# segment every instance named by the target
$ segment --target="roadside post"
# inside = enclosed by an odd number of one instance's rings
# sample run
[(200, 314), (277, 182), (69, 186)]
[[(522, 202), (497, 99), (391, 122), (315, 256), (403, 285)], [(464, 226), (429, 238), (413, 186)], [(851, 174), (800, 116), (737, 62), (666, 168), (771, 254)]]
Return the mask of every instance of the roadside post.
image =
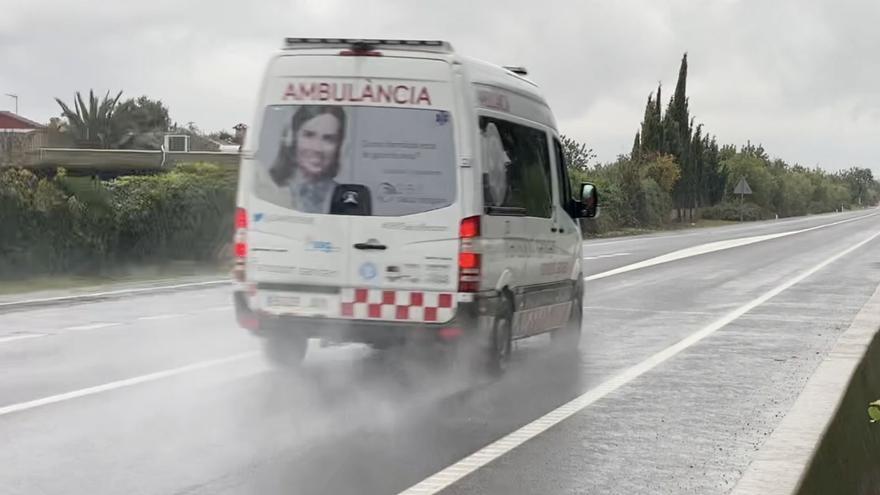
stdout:
[(751, 195), (752, 191), (750, 187), (745, 178), (746, 177), (741, 177), (734, 190), (734, 193), (740, 195), (740, 222), (744, 221), (743, 215), (744, 195)]

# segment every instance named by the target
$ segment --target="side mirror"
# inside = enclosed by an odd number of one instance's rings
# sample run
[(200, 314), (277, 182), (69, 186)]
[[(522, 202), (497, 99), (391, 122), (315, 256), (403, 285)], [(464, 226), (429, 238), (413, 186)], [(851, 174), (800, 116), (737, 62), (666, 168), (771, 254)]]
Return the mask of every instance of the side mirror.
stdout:
[(577, 208), (578, 217), (583, 218), (594, 218), (599, 214), (598, 206), (599, 202), (597, 189), (595, 185), (591, 183), (582, 183)]

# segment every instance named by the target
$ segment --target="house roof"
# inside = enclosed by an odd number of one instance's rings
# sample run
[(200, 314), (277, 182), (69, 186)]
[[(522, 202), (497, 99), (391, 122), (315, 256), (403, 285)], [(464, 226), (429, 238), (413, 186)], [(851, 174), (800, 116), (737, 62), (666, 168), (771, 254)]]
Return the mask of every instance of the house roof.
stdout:
[(9, 111), (0, 111), (0, 116), (9, 118), (19, 122), (25, 126), (35, 129), (42, 129), (46, 127), (45, 125), (39, 123), (26, 118), (22, 116)]

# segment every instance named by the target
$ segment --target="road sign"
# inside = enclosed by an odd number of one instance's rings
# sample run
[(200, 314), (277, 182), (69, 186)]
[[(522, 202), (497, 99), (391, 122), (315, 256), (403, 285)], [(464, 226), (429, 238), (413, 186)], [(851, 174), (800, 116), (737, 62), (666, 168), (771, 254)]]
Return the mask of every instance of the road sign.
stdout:
[(734, 194), (741, 194), (751, 195), (752, 191), (744, 176), (743, 176), (737, 184), (734, 190)]
[(742, 177), (737, 184), (734, 190), (734, 193), (740, 195), (740, 222), (744, 221), (743, 220), (744, 195), (751, 195), (752, 191), (747, 182), (745, 178), (746, 177)]

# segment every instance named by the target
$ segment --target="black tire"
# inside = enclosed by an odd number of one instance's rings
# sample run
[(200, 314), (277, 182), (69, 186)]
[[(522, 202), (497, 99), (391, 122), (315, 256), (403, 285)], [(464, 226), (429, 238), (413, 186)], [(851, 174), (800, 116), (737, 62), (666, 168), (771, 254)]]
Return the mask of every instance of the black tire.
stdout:
[(503, 296), (503, 300), (496, 315), (486, 351), (483, 358), (485, 361), (485, 368), (489, 375), (496, 377), (503, 375), (507, 369), (510, 361), (512, 350), (512, 333), (513, 305), (508, 296)]
[(292, 370), (300, 369), (305, 359), (308, 347), (308, 339), (300, 335), (294, 334), (284, 334), (278, 333), (267, 337), (264, 342), (264, 354), (273, 366), (281, 369)]
[(552, 332), (551, 337), (554, 347), (561, 352), (569, 354), (577, 355), (582, 332), (583, 314), (583, 300), (582, 298), (583, 290), (580, 284), (575, 292), (575, 296), (572, 302), (572, 307), (568, 323), (563, 327)]

